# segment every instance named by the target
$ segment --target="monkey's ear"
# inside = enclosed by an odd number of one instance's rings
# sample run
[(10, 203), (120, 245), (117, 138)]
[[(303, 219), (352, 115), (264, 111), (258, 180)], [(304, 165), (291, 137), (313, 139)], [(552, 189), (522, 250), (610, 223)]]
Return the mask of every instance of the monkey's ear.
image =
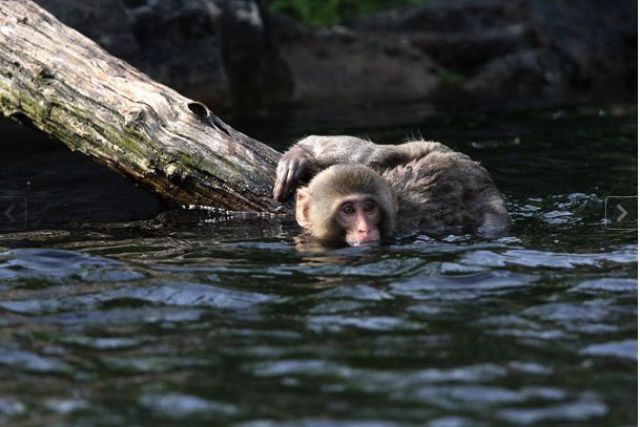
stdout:
[(300, 226), (307, 229), (310, 228), (310, 224), (311, 224), (309, 216), (310, 212), (310, 196), (307, 188), (299, 188), (296, 193), (296, 220)]

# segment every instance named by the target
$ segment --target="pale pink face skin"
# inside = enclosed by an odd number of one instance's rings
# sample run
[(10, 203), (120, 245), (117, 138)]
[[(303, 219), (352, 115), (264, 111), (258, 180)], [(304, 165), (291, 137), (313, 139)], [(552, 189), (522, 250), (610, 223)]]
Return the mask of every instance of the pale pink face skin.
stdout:
[(372, 245), (380, 244), (380, 233), (378, 225), (380, 218), (380, 210), (376, 202), (368, 196), (363, 196), (355, 195), (341, 200), (340, 204), (335, 210), (336, 220), (340, 226), (344, 229), (346, 234), (345, 239), (347, 244), (351, 246)]

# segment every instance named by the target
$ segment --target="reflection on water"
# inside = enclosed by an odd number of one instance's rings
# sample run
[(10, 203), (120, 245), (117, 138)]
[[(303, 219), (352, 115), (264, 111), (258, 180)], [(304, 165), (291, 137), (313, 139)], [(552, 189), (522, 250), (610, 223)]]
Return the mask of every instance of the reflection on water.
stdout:
[[(205, 221), (202, 213), (168, 212), (146, 221), (100, 223), (104, 217), (117, 221), (136, 218), (143, 213), (135, 204), (133, 189), (122, 190), (131, 211), (104, 201), (104, 212), (92, 216), (95, 200), (124, 184), (96, 184), (85, 198), (80, 187), (66, 181), (72, 205), (92, 207), (66, 224), (62, 213), (40, 227), (0, 235), (0, 267), (0, 425), (85, 426), (234, 425), (251, 426), (396, 426), (580, 425), (611, 426), (636, 425), (637, 234), (608, 231), (603, 224), (603, 205), (606, 195), (636, 195), (635, 112), (617, 117), (580, 112), (540, 113), (478, 122), (430, 121), (419, 127), (421, 134), (443, 140), (483, 161), (508, 195), (516, 226), (512, 236), (488, 243), (465, 236), (439, 240), (423, 237), (381, 248), (351, 248), (320, 252), (299, 252), (293, 247), (297, 228), (290, 220), (251, 218)], [(369, 130), (369, 135), (385, 141), (396, 140), (418, 128)], [(50, 166), (45, 172), (53, 176), (66, 173)], [(28, 179), (27, 159), (19, 172)], [(147, 214), (157, 209), (146, 199)], [(54, 198), (65, 197), (62, 184)], [(71, 157), (70, 166), (82, 161)]]

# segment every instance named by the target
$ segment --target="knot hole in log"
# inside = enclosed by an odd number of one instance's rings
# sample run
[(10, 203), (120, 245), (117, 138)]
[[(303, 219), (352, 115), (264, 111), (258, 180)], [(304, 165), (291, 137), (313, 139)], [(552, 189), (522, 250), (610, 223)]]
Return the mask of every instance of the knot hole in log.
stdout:
[(188, 109), (192, 112), (199, 118), (205, 120), (203, 119), (208, 119), (210, 115), (209, 109), (203, 104), (199, 102), (192, 101), (187, 104)]
[(188, 109), (193, 113), (200, 119), (206, 121), (210, 125), (214, 127), (225, 134), (230, 135), (227, 125), (207, 108), (203, 103), (192, 101), (187, 104)]

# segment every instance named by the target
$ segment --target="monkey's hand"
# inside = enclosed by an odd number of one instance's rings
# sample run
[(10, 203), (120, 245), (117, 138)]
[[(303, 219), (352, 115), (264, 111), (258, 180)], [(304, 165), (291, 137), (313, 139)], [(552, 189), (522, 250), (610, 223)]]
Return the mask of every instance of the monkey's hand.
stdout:
[(273, 191), (273, 196), (275, 200), (282, 202), (286, 200), (296, 189), (300, 184), (309, 180), (319, 169), (318, 165), (309, 153), (301, 147), (294, 146), (282, 156), (278, 164), (276, 178)]

